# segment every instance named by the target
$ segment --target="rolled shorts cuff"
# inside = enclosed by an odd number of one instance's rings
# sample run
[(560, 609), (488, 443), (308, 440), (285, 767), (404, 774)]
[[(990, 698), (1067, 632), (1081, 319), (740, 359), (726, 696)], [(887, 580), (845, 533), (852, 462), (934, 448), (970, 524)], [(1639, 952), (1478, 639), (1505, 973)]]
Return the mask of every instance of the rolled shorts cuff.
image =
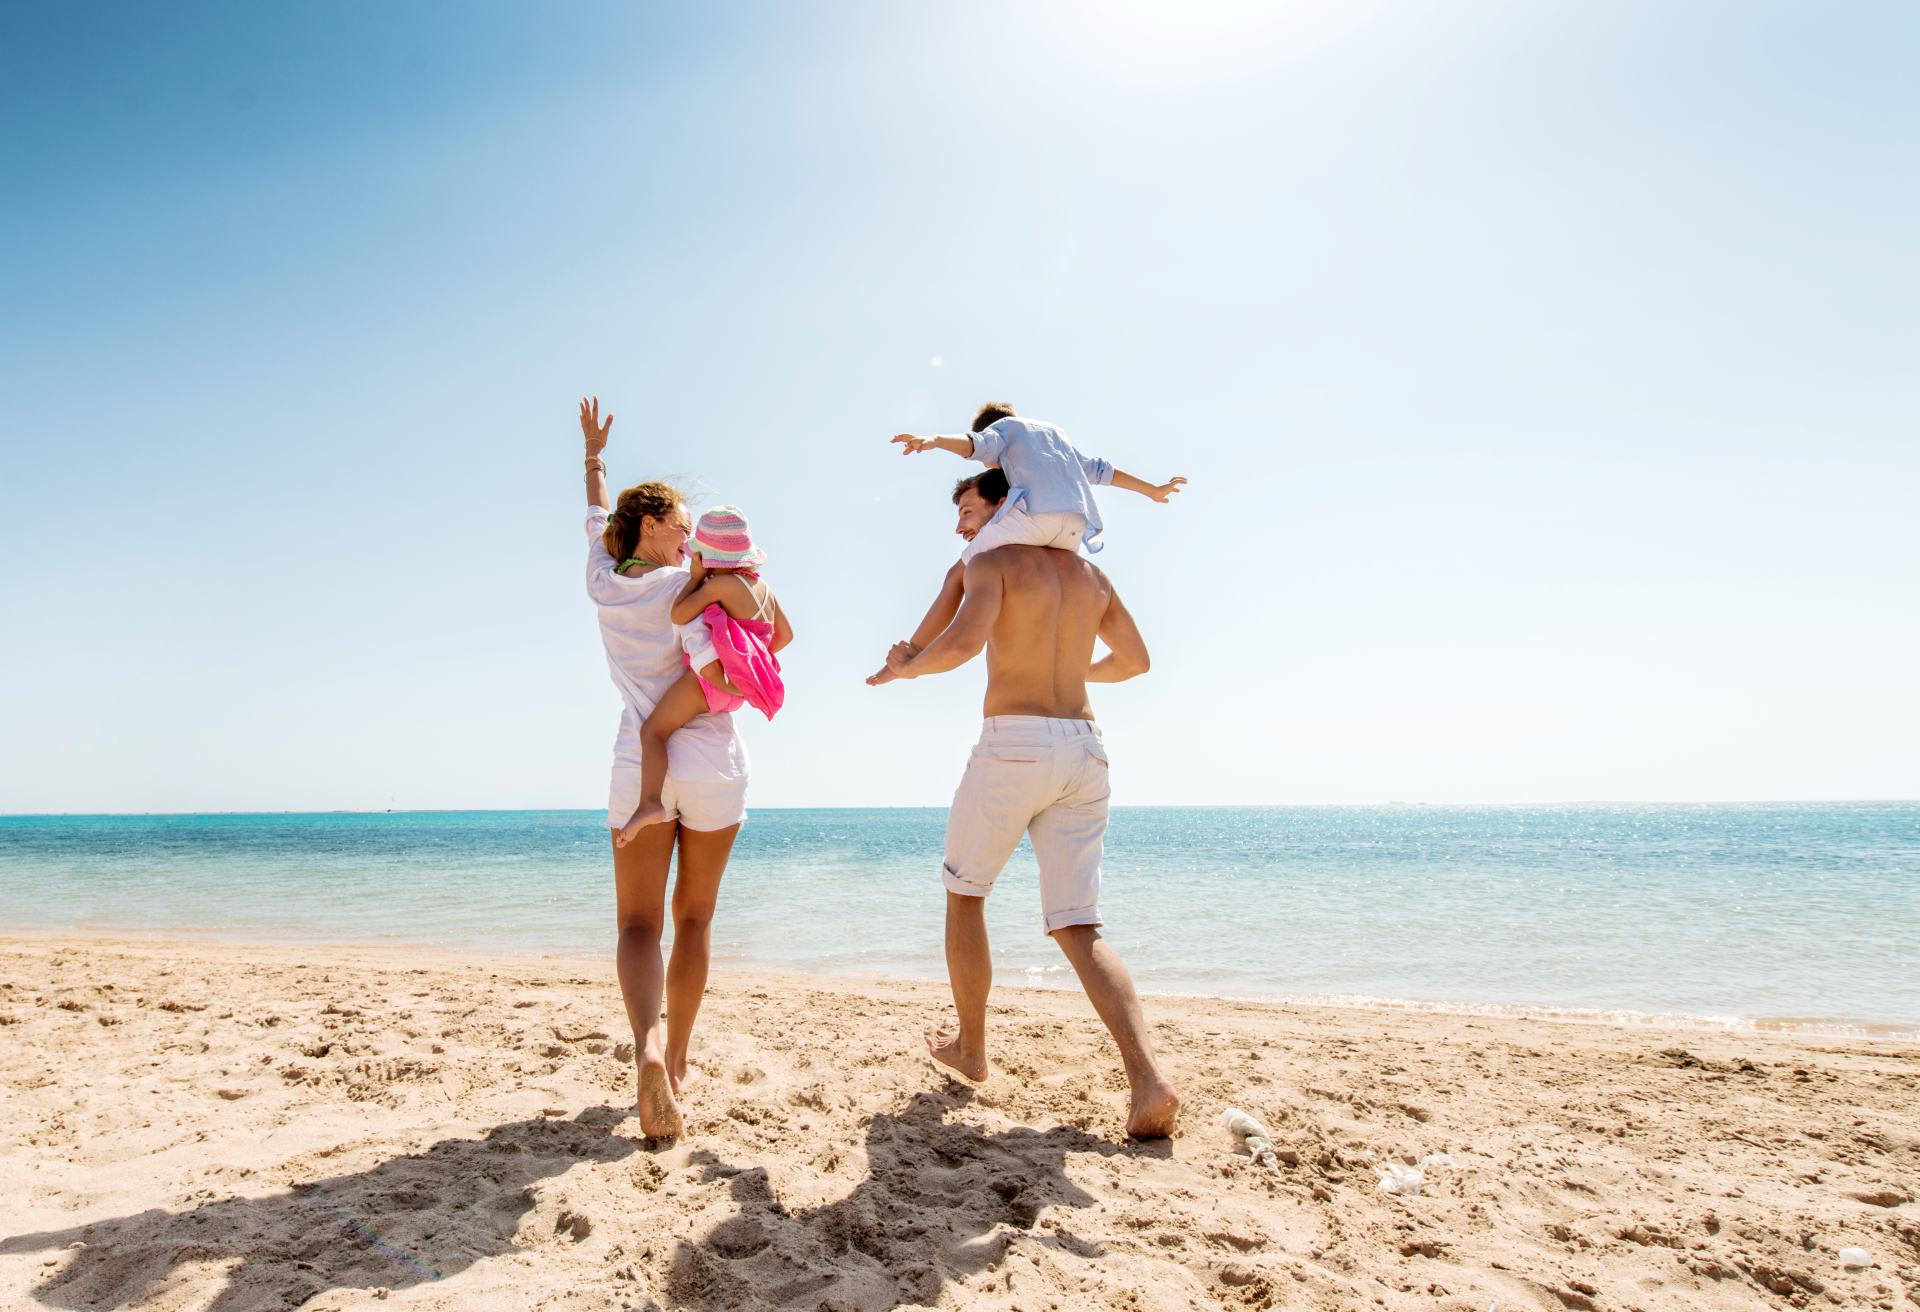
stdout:
[(1084, 907), (1048, 913), (1044, 917), (1045, 932), (1050, 935), (1064, 928), (1080, 926), (1098, 926), (1104, 923), (1096, 904)]
[(984, 898), (992, 891), (993, 881), (983, 884), (971, 883), (947, 866), (942, 867), (942, 883), (948, 891), (957, 895)]

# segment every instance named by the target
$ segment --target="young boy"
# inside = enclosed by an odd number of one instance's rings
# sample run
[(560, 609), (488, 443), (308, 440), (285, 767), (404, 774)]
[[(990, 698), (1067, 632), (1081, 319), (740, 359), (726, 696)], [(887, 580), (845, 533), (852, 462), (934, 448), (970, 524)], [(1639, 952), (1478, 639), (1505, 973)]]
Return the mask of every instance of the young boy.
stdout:
[(899, 433), (891, 441), (904, 447), (903, 454), (914, 454), (937, 448), (1002, 469), (1012, 490), (1001, 510), (961, 551), (962, 565), (980, 552), (1017, 544), (1057, 547), (1072, 551), (1084, 544), (1089, 555), (1102, 549), (1097, 539), (1103, 528), (1090, 485), (1113, 485), (1145, 495), (1164, 505), (1188, 480), (1178, 476), (1161, 485), (1150, 484), (1114, 467), (1110, 462), (1080, 454), (1054, 425), (1017, 416), (1010, 405), (991, 401), (978, 410), (969, 435), (921, 437)]
[[(1084, 545), (1089, 555), (1100, 550), (1102, 525), (1091, 488), (1093, 484), (1119, 486), (1165, 504), (1188, 480), (1180, 476), (1156, 486), (1114, 467), (1109, 461), (1082, 455), (1054, 425), (1017, 416), (1010, 404), (991, 402), (979, 408), (968, 435), (923, 437), (901, 433), (890, 440), (909, 455), (939, 448), (1001, 470), (1009, 490), (992, 519), (970, 536), (957, 565), (950, 570), (938, 597), (906, 646), (917, 650), (945, 630), (957, 612), (964, 593), (964, 568), (975, 555), (1004, 545), (1033, 545), (1075, 551)], [(888, 682), (885, 668), (867, 682)], [(965, 510), (961, 493), (956, 490), (955, 501)]]

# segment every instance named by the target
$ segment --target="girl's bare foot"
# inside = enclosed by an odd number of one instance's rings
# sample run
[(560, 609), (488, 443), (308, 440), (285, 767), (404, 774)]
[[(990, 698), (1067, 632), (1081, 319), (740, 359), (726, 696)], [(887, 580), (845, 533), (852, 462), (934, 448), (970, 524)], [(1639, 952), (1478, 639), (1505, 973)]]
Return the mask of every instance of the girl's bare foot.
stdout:
[(984, 1051), (970, 1052), (963, 1048), (959, 1034), (956, 1030), (952, 1035), (929, 1031), (924, 1037), (929, 1055), (937, 1062), (957, 1072), (969, 1080), (976, 1082), (985, 1080), (990, 1072)]
[(1174, 1132), (1179, 1106), (1179, 1099), (1172, 1086), (1163, 1080), (1157, 1079), (1133, 1091), (1126, 1133), (1132, 1137), (1145, 1139), (1170, 1137)]
[(637, 837), (641, 829), (654, 824), (665, 822), (668, 817), (664, 806), (660, 801), (647, 802), (643, 801), (628, 822), (615, 838), (615, 847), (623, 847)]
[(644, 1059), (640, 1062), (637, 1107), (643, 1134), (650, 1138), (678, 1138), (683, 1132), (683, 1120), (672, 1090), (664, 1062)]

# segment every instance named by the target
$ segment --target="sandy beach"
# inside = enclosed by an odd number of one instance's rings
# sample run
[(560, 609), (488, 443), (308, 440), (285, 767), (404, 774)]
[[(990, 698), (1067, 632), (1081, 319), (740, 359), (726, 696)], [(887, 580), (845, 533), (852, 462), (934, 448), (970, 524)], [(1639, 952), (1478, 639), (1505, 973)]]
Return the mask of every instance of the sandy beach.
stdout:
[[(1635, 1309), (1811, 1306), (1920, 1309), (1920, 1048), (1849, 1040), (1166, 998), (1147, 1000), (1157, 1039), (1187, 1098), (1183, 1134), (1167, 1144), (1122, 1139), (1123, 1084), (1105, 1035), (1078, 993), (1002, 989), (993, 1002), (997, 1071), (976, 1090), (943, 1077), (920, 1055), (918, 1034), (948, 1009), (939, 985), (717, 973), (702, 1017), (684, 1139), (647, 1144), (630, 1116), (631, 1057), (610, 961), (464, 957), (395, 950), (15, 937), (0, 941), (1, 1120), (0, 1307), (173, 1309), (806, 1307)], [(1250, 1162), (1218, 1123), (1226, 1105), (1242, 1106), (1271, 1126), (1282, 1161), (1273, 1170)], [(1382, 1191), (1381, 1168), (1437, 1156), (1417, 1196)], [(1838, 1250), (1864, 1248), (1874, 1265), (1850, 1270)]]

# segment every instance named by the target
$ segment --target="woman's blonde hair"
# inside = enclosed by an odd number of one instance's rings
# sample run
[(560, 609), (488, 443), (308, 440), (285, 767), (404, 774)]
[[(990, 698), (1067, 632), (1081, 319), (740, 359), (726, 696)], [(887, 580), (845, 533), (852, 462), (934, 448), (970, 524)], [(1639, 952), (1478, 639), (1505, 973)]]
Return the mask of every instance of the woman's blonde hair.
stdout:
[(642, 521), (649, 518), (662, 521), (671, 517), (684, 501), (678, 490), (664, 481), (650, 481), (623, 490), (618, 497), (603, 534), (603, 543), (618, 565), (633, 556), (640, 538)]

